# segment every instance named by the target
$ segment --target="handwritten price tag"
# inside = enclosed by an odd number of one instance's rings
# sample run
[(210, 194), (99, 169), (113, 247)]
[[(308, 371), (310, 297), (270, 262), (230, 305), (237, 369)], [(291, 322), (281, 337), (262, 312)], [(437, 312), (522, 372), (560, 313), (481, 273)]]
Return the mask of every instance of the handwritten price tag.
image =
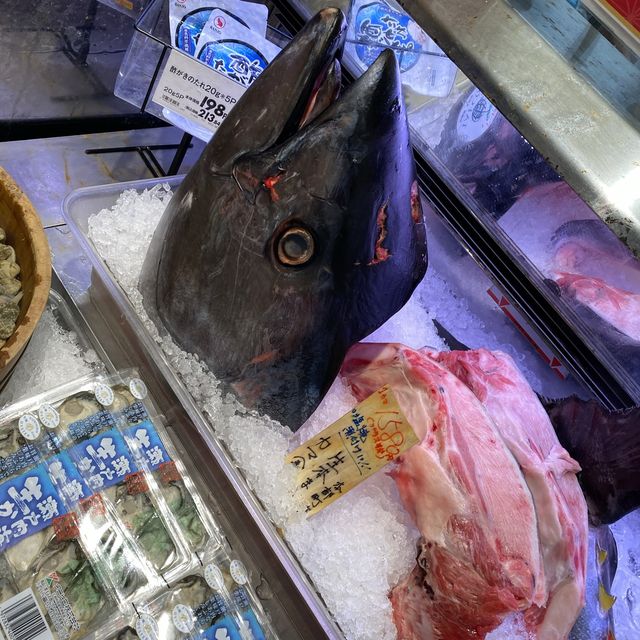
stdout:
[(365, 479), (391, 462), (419, 441), (403, 414), (390, 387), (386, 385), (359, 404), (347, 414), (286, 456), (286, 461), (296, 467), (296, 495), (300, 497), (305, 513), (310, 517), (356, 486)]

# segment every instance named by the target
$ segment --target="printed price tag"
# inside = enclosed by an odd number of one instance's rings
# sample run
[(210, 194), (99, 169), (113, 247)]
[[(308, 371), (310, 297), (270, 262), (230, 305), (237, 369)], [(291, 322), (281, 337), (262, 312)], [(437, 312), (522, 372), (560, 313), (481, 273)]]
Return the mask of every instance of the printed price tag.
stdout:
[(245, 90), (241, 85), (176, 50), (172, 50), (155, 90), (153, 100), (157, 104), (181, 115), (196, 123), (200, 126), (215, 132)]
[(296, 494), (303, 501), (305, 514), (312, 515), (334, 501), (419, 442), (418, 438), (402, 413), (390, 387), (385, 385), (336, 422), (286, 456), (286, 461), (297, 468)]

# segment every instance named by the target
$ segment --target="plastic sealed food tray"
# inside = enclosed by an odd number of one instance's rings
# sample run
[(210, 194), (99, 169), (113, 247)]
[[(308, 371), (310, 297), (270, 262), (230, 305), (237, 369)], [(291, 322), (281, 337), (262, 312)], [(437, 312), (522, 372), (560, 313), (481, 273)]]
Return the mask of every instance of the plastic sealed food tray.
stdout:
[[(198, 633), (224, 633), (239, 640), (264, 640), (275, 637), (243, 563), (235, 557), (177, 454), (153, 399), (136, 369), (108, 375), (93, 374), (9, 405), (0, 412), (0, 625), (10, 638), (19, 637), (20, 628), (38, 629), (58, 640), (69, 640), (92, 635), (94, 639), (111, 637), (114, 629), (134, 628), (140, 637), (162, 639), (186, 636), (198, 626)], [(157, 625), (155, 617), (168, 613), (173, 623)], [(186, 585), (196, 588), (185, 600), (182, 596)]]
[[(169, 54), (174, 50), (180, 61), (192, 70), (199, 69), (202, 74), (201, 81), (209, 83), (222, 76), (205, 63), (193, 57), (196, 52), (192, 49), (189, 55), (180, 50), (172, 40), (169, 25), (170, 4), (168, 0), (151, 0), (144, 9), (135, 23), (135, 31), (124, 57), (116, 82), (114, 91), (115, 95), (144, 111), (176, 126), (195, 137), (208, 141), (212, 135), (212, 130), (174, 110), (170, 101), (163, 105), (154, 102), (153, 97), (163, 73), (168, 66)], [(290, 40), (290, 36), (277, 17), (272, 14), (273, 5), (269, 2), (260, 2), (256, 5), (266, 5), (270, 14), (266, 28), (266, 38), (260, 36), (260, 42), (267, 41), (260, 46), (284, 47)], [(185, 7), (189, 14), (196, 14), (186, 0), (175, 4), (175, 8)], [(200, 12), (211, 11), (213, 6), (194, 5)], [(230, 15), (228, 10), (217, 8)], [(196, 25), (198, 16), (193, 17)]]
[[(154, 399), (148, 398), (155, 424), (159, 419), (165, 448), (175, 463), (180, 479), (160, 468), (154, 474), (168, 503), (174, 502), (176, 516), (186, 532), (194, 560), (186, 569), (166, 576), (172, 585), (202, 563), (201, 559), (212, 552), (242, 559), (251, 581), (244, 586), (252, 606), (250, 615), (269, 638), (276, 635), (289, 638), (322, 637), (316, 622), (309, 628), (304, 607), (300, 606), (296, 589), (293, 599), (278, 593), (282, 588), (274, 570), (282, 571), (277, 562), (261, 553), (260, 544), (266, 544), (256, 528), (252, 533), (261, 537), (259, 541), (247, 536), (248, 527), (235, 501), (230, 507), (226, 504), (233, 491), (215, 479), (213, 472), (215, 466), (208, 455), (197, 458), (207, 450), (203, 443), (194, 444), (193, 439), (185, 436), (188, 419), (173, 397), (169, 401), (164, 393), (169, 387), (143, 377), (153, 389)], [(29, 348), (35, 351), (31, 358), (27, 352), (23, 371), (17, 370), (14, 389), (3, 392), (2, 400), (28, 408), (38, 389), (47, 389), (66, 380), (76, 380), (87, 373), (108, 375), (138, 363), (137, 354), (130, 343), (122, 352), (102, 327), (102, 317), (93, 314), (90, 327), (84, 314), (90, 309), (84, 304), (82, 313), (54, 272), (46, 319)], [(82, 602), (83, 621), (80, 636), (99, 638), (98, 632), (104, 625), (112, 636), (115, 629), (119, 629), (114, 638), (135, 638), (135, 608), (123, 613), (115, 599), (100, 591), (94, 603)], [(12, 595), (17, 587), (6, 562), (1, 562), (0, 603)], [(42, 377), (36, 374), (33, 387), (33, 369), (48, 364), (72, 344), (72, 354), (64, 354), (53, 371)], [(293, 628), (290, 618), (299, 614), (304, 618), (301, 632)], [(77, 587), (82, 591), (96, 596), (96, 589), (89, 589), (87, 582), (80, 581)], [(74, 364), (71, 359), (90, 364), (90, 369), (74, 366), (67, 372), (65, 365)], [(67, 550), (74, 562), (81, 549), (74, 543)], [(276, 618), (278, 633), (272, 631), (268, 618)], [(92, 574), (86, 568), (77, 573), (78, 578)], [(237, 520), (227, 518), (225, 512), (231, 512)], [(135, 606), (144, 606), (144, 600), (137, 600)], [(221, 495), (226, 500), (225, 505), (219, 506)], [(43, 604), (38, 604), (43, 614), (46, 610)], [(169, 416), (158, 416), (161, 409)], [(204, 527), (197, 520), (204, 516)], [(194, 505), (199, 516), (194, 518)], [(95, 205), (102, 206), (99, 198)], [(32, 399), (24, 397), (28, 392)]]
[[(249, 563), (257, 554), (262, 576), (270, 585), (271, 602), (265, 606), (279, 638), (320, 637), (343, 638), (342, 634), (291, 550), (279, 533), (227, 450), (214, 433), (212, 428), (157, 344), (148, 333), (124, 293), (92, 246), (87, 236), (89, 217), (105, 208), (112, 207), (122, 192), (128, 189), (145, 190), (164, 183), (174, 188), (182, 181), (182, 175), (165, 179), (146, 180), (79, 189), (69, 195), (63, 205), (64, 216), (91, 264), (91, 286), (73, 299), (82, 315), (91, 326), (118, 368), (135, 366), (141, 369), (146, 381), (155, 386), (154, 396), (160, 403), (162, 412), (174, 427), (173, 440), (182, 456), (200, 471), (216, 477), (207, 480), (209, 491), (214, 492), (223, 518), (228, 518), (224, 530), (227, 538), (236, 536), (241, 539), (232, 548), (246, 551), (251, 546), (249, 557), (241, 558)], [(185, 416), (181, 419), (173, 418), (182, 412)], [(186, 426), (195, 426), (196, 433)], [(176, 427), (182, 430), (176, 437)], [(227, 486), (223, 491), (218, 484)]]

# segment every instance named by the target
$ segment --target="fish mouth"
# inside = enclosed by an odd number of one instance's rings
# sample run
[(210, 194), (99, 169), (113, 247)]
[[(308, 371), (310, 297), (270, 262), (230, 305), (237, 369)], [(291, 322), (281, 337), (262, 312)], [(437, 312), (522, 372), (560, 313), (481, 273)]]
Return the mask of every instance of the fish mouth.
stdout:
[[(325, 8), (315, 15), (263, 74), (276, 75), (282, 63), (286, 63), (288, 73), (292, 75), (297, 74), (305, 80), (290, 89), (280, 106), (277, 101), (271, 103), (270, 107), (273, 112), (281, 114), (283, 121), (281, 131), (275, 144), (281, 143), (309, 124), (339, 97), (341, 82), (341, 61), (346, 35), (346, 20), (341, 10), (336, 8)], [(298, 99), (292, 102), (291, 98), (298, 94)], [(287, 87), (283, 87), (283, 95)]]
[(342, 68), (339, 58), (335, 57), (326, 66), (321, 75), (317, 78), (313, 88), (306, 107), (298, 127), (299, 130), (310, 123), (327, 108), (340, 97)]
[(289, 139), (301, 128), (309, 124), (338, 97), (340, 82), (340, 61), (346, 37), (346, 19), (341, 10), (336, 8), (325, 8), (315, 15), (251, 85), (231, 111), (205, 151), (208, 165), (214, 173), (229, 174), (236, 160), (246, 154), (259, 154)]

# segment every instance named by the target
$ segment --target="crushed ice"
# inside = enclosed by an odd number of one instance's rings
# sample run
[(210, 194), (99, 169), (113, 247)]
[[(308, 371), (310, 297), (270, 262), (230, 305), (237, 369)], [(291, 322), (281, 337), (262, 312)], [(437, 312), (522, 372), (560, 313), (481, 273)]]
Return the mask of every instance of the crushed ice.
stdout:
[[(161, 337), (144, 312), (137, 286), (138, 277), (154, 230), (171, 196), (169, 185), (158, 185), (140, 194), (132, 190), (123, 192), (112, 209), (101, 211), (89, 219), (89, 237), (129, 298), (133, 306), (202, 411), (209, 417), (212, 427), (234, 457), (248, 481), (291, 546), (349, 640), (393, 640), (396, 636), (387, 593), (414, 566), (417, 533), (400, 503), (393, 481), (383, 473), (377, 474), (308, 521), (296, 512), (292, 499), (292, 470), (285, 467), (284, 458), (287, 451), (333, 422), (349, 410), (356, 403), (342, 382), (338, 379), (315, 413), (296, 435), (280, 424), (245, 410), (232, 397), (223, 395), (215, 378), (197, 357), (184, 353), (169, 337)], [(414, 347), (431, 346), (438, 349), (446, 348), (432, 324), (433, 318), (421, 303), (423, 292), (433, 289), (431, 280), (438, 277), (432, 269), (407, 305), (368, 339), (378, 341), (399, 341)], [(521, 631), (521, 625), (516, 618), (507, 621), (492, 639), (526, 637)]]
[(92, 373), (103, 372), (105, 368), (94, 351), (81, 348), (74, 332), (64, 328), (56, 318), (54, 306), (50, 303), (45, 310), (23, 355), (18, 362), (11, 377), (2, 392), (2, 405), (15, 402), (23, 398), (33, 396), (57, 386)]

